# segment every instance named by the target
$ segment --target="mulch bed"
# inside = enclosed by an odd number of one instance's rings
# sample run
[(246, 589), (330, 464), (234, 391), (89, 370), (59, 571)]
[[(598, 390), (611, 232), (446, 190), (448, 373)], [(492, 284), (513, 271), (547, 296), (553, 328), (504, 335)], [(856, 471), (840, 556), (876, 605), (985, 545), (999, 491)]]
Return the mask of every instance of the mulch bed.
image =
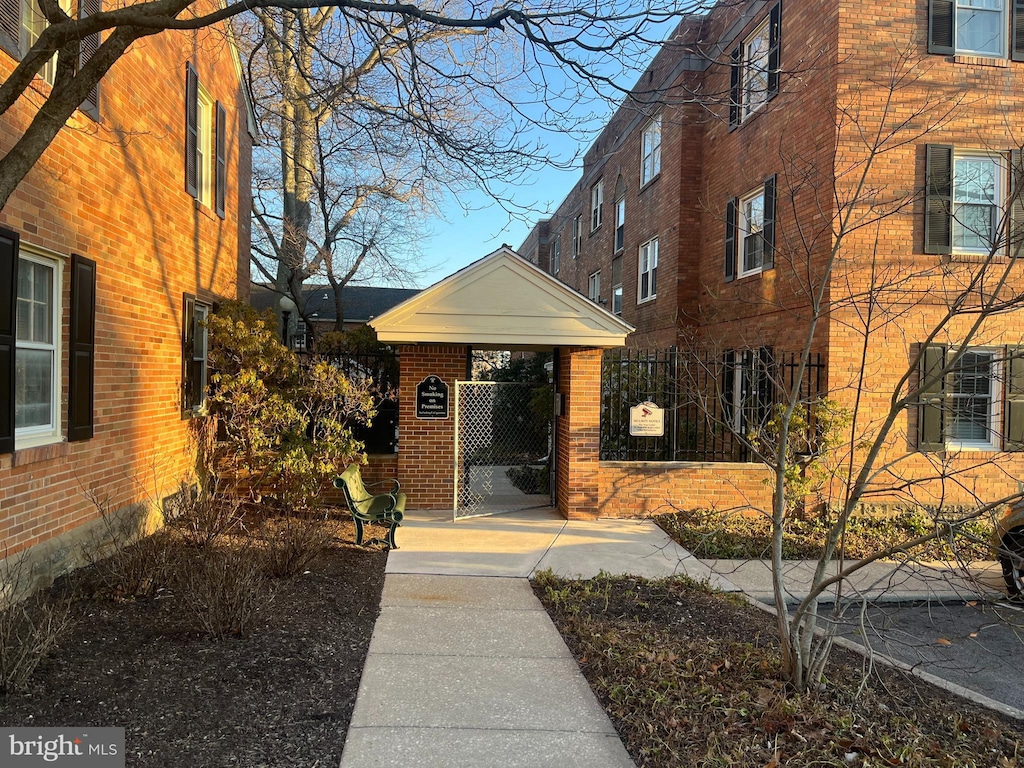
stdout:
[(273, 598), (244, 636), (217, 641), (182, 622), (182, 607), (172, 594), (120, 602), (92, 597), (75, 599), (71, 607), (74, 623), (56, 651), (35, 673), (26, 692), (0, 697), (0, 722), (8, 726), (109, 726), (126, 728), (127, 766), (222, 767), (336, 766), (339, 762), (373, 626), (378, 614), (386, 557), (385, 552), (355, 547), (352, 523), (334, 522), (334, 540), (304, 575), (273, 580)]
[(860, 655), (834, 649), (824, 690), (797, 694), (782, 683), (774, 619), (762, 611), (683, 578), (655, 581), (632, 578), (602, 578), (577, 582), (540, 573), (534, 586), (638, 766), (734, 766), (738, 768), (911, 766), (1011, 768), (1024, 765), (1024, 726), (906, 675), (881, 666), (870, 667)]

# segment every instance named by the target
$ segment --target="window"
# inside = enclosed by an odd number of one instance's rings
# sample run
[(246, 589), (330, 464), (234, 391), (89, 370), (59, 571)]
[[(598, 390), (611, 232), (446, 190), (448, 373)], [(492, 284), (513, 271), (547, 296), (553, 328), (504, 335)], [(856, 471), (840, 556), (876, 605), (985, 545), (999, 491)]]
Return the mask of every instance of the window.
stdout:
[(1015, 60), (1020, 60), (1023, 28), (1019, 16), (1023, 9), (1016, 2), (1013, 6), (1013, 23), (1008, 20), (1007, 0), (929, 0), (929, 52), (944, 54), (963, 54), (1002, 58), (1007, 56), (1008, 26), (1014, 33), (1012, 56)]
[(552, 243), (551, 256), (551, 275), (558, 275), (560, 271), (561, 241), (560, 235), (557, 235)]
[(764, 220), (764, 196), (763, 189), (741, 200), (740, 207), (740, 231), (742, 259), (742, 265), (740, 277), (762, 271), (764, 256), (763, 238)]
[(774, 400), (773, 383), (774, 362), (771, 348), (763, 347), (755, 350), (738, 350), (725, 352), (724, 358), (722, 385), (722, 412), (724, 420), (731, 430), (745, 438), (755, 429), (766, 423)]
[(591, 232), (595, 231), (601, 226), (602, 222), (603, 192), (603, 179), (592, 186), (591, 191)]
[[(1020, 448), (1011, 444), (1013, 434), (1019, 431), (1021, 397), (1015, 390), (1013, 377), (1019, 374), (1020, 349), (967, 348), (956, 358), (956, 350), (932, 344), (923, 351), (920, 378), (921, 393), (918, 410), (919, 450), (967, 449), (999, 450), (1003, 442), (1000, 434), (1004, 407), (1007, 412), (1007, 449)], [(1011, 371), (1012, 376), (1004, 377), (1003, 370)]]
[(765, 21), (759, 24), (751, 35), (732, 49), (730, 56), (730, 80), (729, 123), (731, 129), (736, 127), (760, 109), (779, 92), (780, 59), (781, 3), (774, 5)]
[(725, 258), (725, 278), (727, 282), (734, 280), (738, 271), (740, 277), (757, 274), (773, 268), (775, 252), (775, 217), (776, 179), (774, 175), (765, 180), (764, 185), (741, 198), (734, 198), (728, 202), (726, 213)]
[(189, 63), (186, 67), (186, 122), (185, 171), (186, 191), (200, 203), (214, 209), (221, 218), (225, 218), (226, 178), (226, 110), (219, 102), (215, 102), (200, 83), (195, 69)]
[(15, 389), (15, 434), (19, 447), (24, 447), (26, 439), (31, 443), (33, 438), (53, 438), (59, 434), (60, 372), (59, 338), (60, 264), (55, 260), (22, 253), (18, 265), (16, 326)]
[(638, 303), (656, 298), (657, 290), (658, 244), (657, 237), (646, 242), (640, 246), (639, 255)]
[(590, 300), (600, 304), (601, 292), (601, 278), (600, 271), (599, 271), (589, 275), (588, 294)]
[(622, 280), (622, 256), (613, 259), (612, 264), (612, 312), (617, 315), (622, 315), (622, 310), (623, 289)]
[(625, 198), (619, 198), (615, 204), (615, 224), (614, 247), (615, 252), (622, 250), (624, 246), (625, 203)]
[(925, 210), (925, 254), (957, 254), (986, 256), (1000, 245), (1001, 218), (1005, 208), (1008, 179), (1006, 159), (1000, 155), (982, 151), (958, 149), (947, 145), (926, 145), (927, 170)]
[(583, 239), (583, 232), (582, 215), (576, 215), (573, 221), (573, 260), (579, 257), (582, 251)]
[(641, 187), (652, 180), (660, 173), (661, 155), (661, 117), (657, 116), (644, 130), (642, 140)]
[(183, 326), (182, 334), (183, 344), (182, 350), (183, 366), (183, 410), (187, 413), (200, 411), (204, 406), (208, 379), (207, 374), (208, 335), (207, 324), (210, 309), (209, 305), (198, 302), (194, 297), (186, 295), (184, 299)]
[(769, 24), (768, 19), (755, 31), (753, 35), (744, 45), (744, 58), (742, 92), (742, 100), (743, 118), (747, 117), (764, 105), (767, 101), (768, 83)]

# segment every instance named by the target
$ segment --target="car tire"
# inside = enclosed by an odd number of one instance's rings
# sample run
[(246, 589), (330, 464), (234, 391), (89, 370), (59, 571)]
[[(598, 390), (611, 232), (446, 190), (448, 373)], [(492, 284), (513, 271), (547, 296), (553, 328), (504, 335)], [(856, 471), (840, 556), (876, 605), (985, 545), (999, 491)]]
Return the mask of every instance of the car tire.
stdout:
[(1024, 527), (1017, 527), (1007, 532), (1002, 538), (999, 559), (1002, 569), (1004, 579), (1009, 597), (1018, 600), (1024, 599)]

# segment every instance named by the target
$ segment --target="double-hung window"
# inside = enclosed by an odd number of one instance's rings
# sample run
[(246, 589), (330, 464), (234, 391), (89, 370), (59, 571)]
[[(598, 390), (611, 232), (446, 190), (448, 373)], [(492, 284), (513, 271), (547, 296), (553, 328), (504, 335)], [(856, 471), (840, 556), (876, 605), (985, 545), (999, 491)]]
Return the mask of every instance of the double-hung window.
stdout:
[(764, 185), (739, 198), (733, 198), (728, 202), (726, 212), (725, 257), (725, 280), (732, 281), (738, 276), (743, 277), (760, 273), (773, 268), (775, 252), (775, 229), (776, 175), (765, 179)]
[(779, 92), (781, 40), (781, 3), (777, 3), (751, 34), (736, 45), (730, 54), (729, 128), (735, 128), (760, 109)]
[(601, 226), (603, 214), (602, 210), (603, 206), (603, 180), (600, 180), (591, 187), (591, 232), (595, 231)]
[(620, 256), (613, 259), (612, 264), (612, 269), (611, 308), (613, 313), (617, 315), (622, 315), (623, 294), (622, 273), (622, 257)]
[(661, 117), (659, 116), (652, 120), (644, 130), (642, 138), (641, 184), (643, 186), (652, 180), (660, 173), (661, 159)]
[(558, 275), (560, 271), (561, 243), (561, 237), (559, 233), (554, 239), (551, 250), (551, 275)]
[(588, 296), (590, 300), (599, 303), (601, 295), (601, 274), (599, 270), (589, 276), (588, 287)]
[(182, 368), (183, 411), (186, 415), (202, 411), (205, 402), (208, 379), (208, 333), (207, 324), (211, 307), (196, 300), (195, 296), (185, 295), (183, 303), (182, 354)]
[(742, 259), (741, 277), (761, 271), (764, 263), (764, 193), (762, 189), (742, 199), (740, 203), (740, 231)]
[(722, 414), (725, 422), (732, 431), (746, 439), (750, 432), (763, 426), (769, 418), (774, 397), (774, 373), (775, 365), (772, 351), (768, 346), (753, 350), (732, 350), (725, 353), (723, 362), (722, 387)]
[(223, 105), (213, 100), (199, 81), (196, 71), (191, 64), (186, 64), (185, 108), (186, 126), (185, 157), (185, 189), (199, 203), (215, 210), (221, 218), (225, 218), (226, 204), (226, 111)]
[[(1021, 49), (1024, 19), (1019, 18), (1024, 7), (1015, 2), (1011, 4), (1009, 0), (929, 0), (929, 53), (959, 54), (998, 58), (1007, 58), (1008, 38), (1012, 35), (1014, 39), (1011, 52), (1012, 58), (1019, 61), (1024, 53)], [(1011, 11), (1014, 18), (1010, 20)]]
[(583, 239), (583, 233), (582, 214), (577, 214), (573, 220), (573, 259), (577, 259), (580, 255), (582, 251)]
[[(1017, 392), (1021, 370), (1005, 376), (1019, 366), (1021, 350), (1017, 348), (967, 348), (960, 351), (940, 345), (930, 345), (923, 350), (919, 383), (921, 390), (918, 412), (918, 446), (920, 450), (1019, 450), (1020, 434), (1020, 417), (1021, 393)], [(1001, 429), (1005, 420), (1006, 432)]]
[(640, 245), (638, 263), (638, 303), (654, 299), (657, 293), (658, 241), (656, 237)]
[(615, 223), (614, 246), (614, 251), (617, 252), (623, 249), (624, 245), (625, 206), (625, 200), (623, 196), (615, 201)]
[(19, 445), (53, 438), (60, 433), (60, 370), (59, 338), (60, 318), (60, 264), (55, 260), (27, 253), (23, 250), (19, 258), (16, 320), (15, 409), (15, 434)]

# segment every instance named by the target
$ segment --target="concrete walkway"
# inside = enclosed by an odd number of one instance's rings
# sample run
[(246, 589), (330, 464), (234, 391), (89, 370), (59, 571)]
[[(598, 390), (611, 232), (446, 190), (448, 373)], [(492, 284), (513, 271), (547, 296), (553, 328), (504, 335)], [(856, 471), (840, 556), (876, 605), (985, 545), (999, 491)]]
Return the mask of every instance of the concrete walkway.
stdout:
[(398, 533), (399, 550), (389, 553), (380, 617), (376, 623), (341, 763), (343, 768), (365, 768), (381, 766), (465, 768), (626, 768), (633, 765), (617, 734), (527, 580), (534, 571), (549, 568), (561, 575), (591, 577), (601, 571), (659, 577), (692, 570), (719, 584), (718, 579), (649, 521), (565, 521), (548, 509), (451, 522), (450, 513), (412, 512)]

